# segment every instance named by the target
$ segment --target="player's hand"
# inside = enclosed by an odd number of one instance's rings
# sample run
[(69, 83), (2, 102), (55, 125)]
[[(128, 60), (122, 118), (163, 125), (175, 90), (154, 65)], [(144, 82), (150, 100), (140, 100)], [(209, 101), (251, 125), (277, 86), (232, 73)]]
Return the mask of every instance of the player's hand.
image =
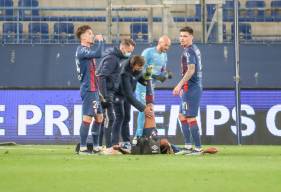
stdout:
[(180, 95), (180, 92), (182, 87), (178, 84), (173, 90), (173, 95), (176, 96)]
[(154, 105), (152, 103), (148, 103), (147, 106), (151, 108), (153, 110), (154, 109)]
[(169, 70), (167, 68), (166, 73), (166, 75), (168, 79), (172, 79), (173, 77), (173, 73)]
[(95, 40), (99, 41), (103, 41), (103, 36), (99, 34), (100, 35), (96, 35), (95, 38)]
[(165, 71), (161, 72), (162, 73), (155, 75), (157, 74), (152, 74), (151, 77), (156, 80), (161, 82), (162, 83), (168, 79), (171, 79), (172, 78), (172, 74), (167, 68)]
[(151, 78), (153, 66), (151, 65), (147, 67), (144, 74), (143, 75), (144, 79), (146, 80), (150, 80)]
[(144, 113), (146, 114), (144, 115), (150, 118), (154, 117), (153, 116), (153, 107), (152, 106), (148, 104), (145, 108)]
[(113, 95), (109, 94), (111, 95), (108, 95), (104, 97), (102, 96), (101, 100), (101, 104), (103, 108), (107, 108), (111, 106), (113, 102)]
[(183, 89), (181, 89), (180, 92), (180, 97), (182, 97), (183, 93)]

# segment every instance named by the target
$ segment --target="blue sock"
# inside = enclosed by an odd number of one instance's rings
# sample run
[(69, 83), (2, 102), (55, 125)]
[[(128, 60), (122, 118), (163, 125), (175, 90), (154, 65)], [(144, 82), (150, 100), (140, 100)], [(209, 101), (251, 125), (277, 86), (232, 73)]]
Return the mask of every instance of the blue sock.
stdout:
[[(137, 127), (135, 135), (135, 137), (139, 137), (143, 136), (143, 132), (145, 121), (145, 117), (144, 112), (139, 112), (138, 115), (137, 123)], [(145, 105), (146, 103), (146, 87), (138, 83), (137, 85), (136, 92), (135, 91), (136, 95), (137, 100), (138, 100)]]
[(189, 126), (187, 122), (187, 120), (183, 120), (182, 122), (181, 120), (182, 129), (184, 136), (185, 140), (185, 144), (190, 145), (192, 144), (190, 135), (190, 131)]
[(145, 121), (145, 117), (144, 112), (139, 112), (138, 115), (137, 125), (137, 129), (135, 135), (137, 137), (141, 137), (143, 134), (143, 130)]
[(201, 141), (200, 137), (199, 130), (197, 123), (197, 121), (191, 121), (193, 122), (189, 122), (190, 131), (196, 148), (201, 148)]
[(90, 123), (82, 121), (80, 129), (80, 146), (84, 146), (82, 147), (86, 146), (87, 138), (88, 136)]
[(98, 122), (94, 122), (92, 126), (91, 132), (92, 134), (93, 142), (93, 146), (95, 147), (99, 146), (99, 134), (101, 125), (102, 124)]

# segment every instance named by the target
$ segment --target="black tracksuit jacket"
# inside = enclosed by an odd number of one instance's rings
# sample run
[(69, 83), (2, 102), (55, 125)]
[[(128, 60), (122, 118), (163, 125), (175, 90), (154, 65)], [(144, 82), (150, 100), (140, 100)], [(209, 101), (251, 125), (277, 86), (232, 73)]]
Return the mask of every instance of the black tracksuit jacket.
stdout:
[(140, 84), (146, 85), (146, 81), (143, 77), (143, 73), (141, 72), (134, 72), (133, 73), (132, 68), (130, 65), (130, 59), (127, 59), (121, 63), (122, 66), (120, 76), (120, 83), (118, 91), (117, 90), (116, 95), (124, 97), (127, 101), (137, 109), (142, 112), (143, 112), (146, 106), (136, 99), (135, 95), (134, 94), (136, 87), (137, 82), (142, 83)]

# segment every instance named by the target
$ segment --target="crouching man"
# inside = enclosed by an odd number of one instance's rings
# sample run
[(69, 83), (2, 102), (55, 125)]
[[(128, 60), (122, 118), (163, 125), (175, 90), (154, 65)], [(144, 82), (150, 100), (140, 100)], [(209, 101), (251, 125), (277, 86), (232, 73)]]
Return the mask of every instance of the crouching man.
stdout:
[(119, 144), (120, 130), (121, 132), (121, 136), (124, 143), (123, 147), (130, 149), (131, 145), (130, 140), (129, 123), (130, 119), (131, 105), (141, 112), (144, 112), (145, 116), (152, 117), (152, 105), (145, 105), (141, 102), (137, 100), (134, 94), (136, 87), (137, 82), (142, 83), (140, 84), (146, 85), (146, 81), (144, 78), (142, 73), (145, 62), (144, 58), (141, 56), (134, 56), (127, 60), (122, 63), (122, 67), (120, 75), (120, 85), (118, 90), (115, 95), (115, 98), (113, 103), (115, 115), (116, 115), (116, 119), (113, 125), (112, 134), (112, 142), (113, 148), (118, 148)]

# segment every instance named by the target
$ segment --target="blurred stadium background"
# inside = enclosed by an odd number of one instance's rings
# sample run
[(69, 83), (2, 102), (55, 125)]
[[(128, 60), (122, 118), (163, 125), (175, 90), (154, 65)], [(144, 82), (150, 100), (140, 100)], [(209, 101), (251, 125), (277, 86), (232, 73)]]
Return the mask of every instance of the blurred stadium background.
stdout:
[[(0, 88), (0, 141), (16, 141), (20, 143), (72, 143), (78, 140), (80, 119), (79, 114), (80, 110), (79, 83), (76, 77), (76, 70), (74, 62), (74, 54), (78, 42), (74, 34), (77, 27), (83, 24), (88, 24), (93, 28), (96, 34), (104, 34), (108, 46), (117, 45), (121, 38), (132, 38), (138, 43), (134, 54), (140, 54), (143, 49), (155, 44), (158, 38), (163, 34), (168, 34), (173, 42), (171, 48), (168, 52), (168, 66), (175, 75), (172, 80), (158, 86), (159, 90), (156, 94), (156, 104), (157, 122), (161, 134), (170, 137), (173, 142), (182, 143), (182, 138), (176, 116), (178, 110), (177, 99), (171, 96), (171, 90), (180, 77), (179, 60), (181, 49), (178, 45), (178, 32), (181, 27), (188, 25), (193, 27), (195, 31), (195, 40), (202, 52), (204, 76), (203, 83), (205, 89), (201, 107), (201, 129), (204, 144), (235, 144), (235, 117), (234, 78), (235, 74), (234, 55), (234, 16), (233, 1), (225, 0), (83, 0), (0, 0), (0, 40), (3, 44), (0, 48)], [(243, 144), (281, 144), (281, 73), (280, 68), (281, 54), (281, 1), (275, 0), (239, 0), (239, 32), (241, 52), (242, 122)], [(132, 130), (136, 122), (134, 117), (131, 126)]]
[[(53, 43), (65, 43), (69, 44), (78, 43), (74, 36), (75, 29), (82, 24), (88, 24), (92, 26), (96, 32), (103, 33), (106, 37), (108, 43), (119, 41), (123, 37), (131, 37), (141, 42), (151, 43), (156, 40), (162, 34), (169, 34), (174, 41), (177, 42), (178, 32), (179, 28), (186, 25), (187, 23), (195, 29), (197, 42), (208, 43), (218, 43), (231, 42), (233, 38), (233, 22), (234, 16), (233, 1), (229, 0), (149, 0), (85, 0), (81, 1), (75, 0), (7, 0), (0, 0), (1, 37), (3, 43)], [(276, 41), (281, 41), (281, 25), (280, 27), (281, 15), (280, 11), (281, 3), (277, 0), (239, 0), (240, 36), (244, 42), (257, 42), (276, 43)]]

